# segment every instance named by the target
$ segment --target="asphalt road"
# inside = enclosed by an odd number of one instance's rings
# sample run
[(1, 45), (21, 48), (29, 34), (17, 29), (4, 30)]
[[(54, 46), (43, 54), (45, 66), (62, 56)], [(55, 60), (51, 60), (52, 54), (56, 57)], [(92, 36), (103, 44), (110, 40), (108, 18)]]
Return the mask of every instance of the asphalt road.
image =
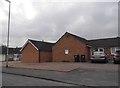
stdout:
[[(67, 72), (60, 72), (54, 71), (38, 70), (31, 69), (15, 68), (3, 68), (3, 70), (1, 71), (8, 73), (27, 75), (40, 78), (43, 77), (41, 78), (45, 78), (57, 80), (64, 82), (76, 84), (80, 85), (91, 86), (118, 86), (118, 71), (114, 71), (100, 70), (82, 69), (80, 68), (73, 71)], [(4, 76), (3, 79), (5, 79)]]
[(73, 85), (62, 83), (52, 81), (46, 80), (35, 78), (22, 76), (10, 74), (6, 74), (4, 73), (3, 72), (2, 77), (3, 75), (2, 86), (73, 86)]

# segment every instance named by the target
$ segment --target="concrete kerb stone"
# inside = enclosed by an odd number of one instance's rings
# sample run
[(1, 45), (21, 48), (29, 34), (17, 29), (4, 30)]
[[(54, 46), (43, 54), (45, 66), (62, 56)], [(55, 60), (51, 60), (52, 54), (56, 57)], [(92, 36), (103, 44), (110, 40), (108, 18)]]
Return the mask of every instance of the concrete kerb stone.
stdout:
[(66, 70), (68, 71), (64, 70), (65, 71), (61, 70), (57, 70), (47, 69), (43, 69), (31, 68), (27, 68), (19, 67), (15, 67), (9, 66), (9, 68), (14, 68), (23, 69), (27, 69), (38, 70), (49, 71), (62, 72), (69, 72), (79, 69), (80, 67), (70, 70)]
[[(65, 68), (63, 68), (65, 66), (63, 65), (63, 67), (62, 68), (56, 67), (52, 65), (52, 67), (50, 69), (51, 63), (49, 67), (48, 66), (46, 67), (46, 65), (45, 64), (43, 64), (43, 67), (41, 66), (39, 67), (39, 65), (34, 65), (34, 64), (33, 65), (29, 65), (29, 64), (25, 65), (24, 64), (23, 65), (21, 64), (21, 65), (17, 65), (17, 64), (15, 65), (15, 64), (11, 64), (11, 65), (9, 65), (9, 67), (17, 67), (17, 68), (28, 68), (28, 69), (35, 69), (35, 70), (49, 70), (49, 71), (68, 72), (73, 70), (79, 68), (79, 66), (78, 67), (68, 68), (65, 67)], [(45, 68), (44, 65), (45, 65)], [(48, 64), (47, 65), (48, 65)], [(5, 66), (4, 67), (5, 67)]]

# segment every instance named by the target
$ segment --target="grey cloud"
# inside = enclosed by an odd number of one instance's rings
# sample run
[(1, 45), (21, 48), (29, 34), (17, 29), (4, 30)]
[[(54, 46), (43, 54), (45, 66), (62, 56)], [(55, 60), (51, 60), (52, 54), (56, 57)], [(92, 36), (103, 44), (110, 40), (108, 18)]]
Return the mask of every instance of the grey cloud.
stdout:
[[(110, 37), (117, 36), (117, 21), (118, 17), (117, 16), (117, 1), (116, 3), (110, 2), (98, 3), (100, 2), (88, 3), (74, 3), (76, 2), (70, 3), (47, 3), (45, 9), (42, 8), (41, 3), (38, 2), (34, 3), (36, 2), (32, 3), (33, 8), (37, 11), (37, 14), (35, 18), (31, 20), (29, 20), (21, 15), (12, 14), (11, 33), (11, 40), (12, 38), (11, 45), (12, 45), (18, 46), (16, 45), (21, 45), (27, 40), (25, 39), (31, 38), (39, 40), (52, 41), (57, 41), (63, 33), (67, 31), (78, 35), (87, 39), (98, 38)], [(4, 31), (3, 35), (5, 38), (5, 32), (7, 31)], [(5, 26), (6, 26), (6, 24), (2, 25)]]

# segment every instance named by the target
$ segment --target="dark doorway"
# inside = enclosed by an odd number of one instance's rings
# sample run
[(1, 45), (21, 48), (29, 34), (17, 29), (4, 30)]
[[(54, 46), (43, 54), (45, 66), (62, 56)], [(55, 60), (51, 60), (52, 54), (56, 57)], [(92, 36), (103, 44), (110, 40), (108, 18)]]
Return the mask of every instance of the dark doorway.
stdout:
[(76, 62), (80, 62), (80, 59), (79, 55), (74, 55), (74, 61)]

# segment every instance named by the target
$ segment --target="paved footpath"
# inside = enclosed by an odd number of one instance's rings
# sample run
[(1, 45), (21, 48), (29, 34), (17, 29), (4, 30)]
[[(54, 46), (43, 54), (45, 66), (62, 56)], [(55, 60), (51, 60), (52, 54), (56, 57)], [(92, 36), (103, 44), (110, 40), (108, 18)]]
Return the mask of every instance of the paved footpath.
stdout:
[(43, 70), (39, 70), (24, 68), (6, 68), (4, 66), (2, 72), (4, 73), (8, 73), (20, 75), (25, 76), (33, 77), (42, 79), (51, 80), (53, 81), (66, 83), (71, 84), (83, 86), (118, 86), (118, 72), (116, 71), (107, 71), (97, 70), (79, 69), (81, 68), (71, 71), (67, 72), (51, 71)]
[[(93, 69), (91, 70), (96, 69), (103, 70), (107, 71), (105, 70), (112, 71), (118, 71), (118, 65), (116, 65), (112, 63), (104, 64), (98, 63), (94, 63), (84, 62), (86, 63), (79, 62), (81, 63), (69, 62), (70, 63), (66, 62), (62, 63), (64, 62), (53, 62), (39, 63), (22, 63), (19, 61), (10, 61), (9, 64), (10, 67), (25, 68), (38, 69), (39, 71), (39, 69), (56, 71), (61, 71), (66, 72), (71, 71), (78, 68), (87, 69)], [(3, 61), (2, 66), (6, 66), (6, 62), (4, 62)]]

